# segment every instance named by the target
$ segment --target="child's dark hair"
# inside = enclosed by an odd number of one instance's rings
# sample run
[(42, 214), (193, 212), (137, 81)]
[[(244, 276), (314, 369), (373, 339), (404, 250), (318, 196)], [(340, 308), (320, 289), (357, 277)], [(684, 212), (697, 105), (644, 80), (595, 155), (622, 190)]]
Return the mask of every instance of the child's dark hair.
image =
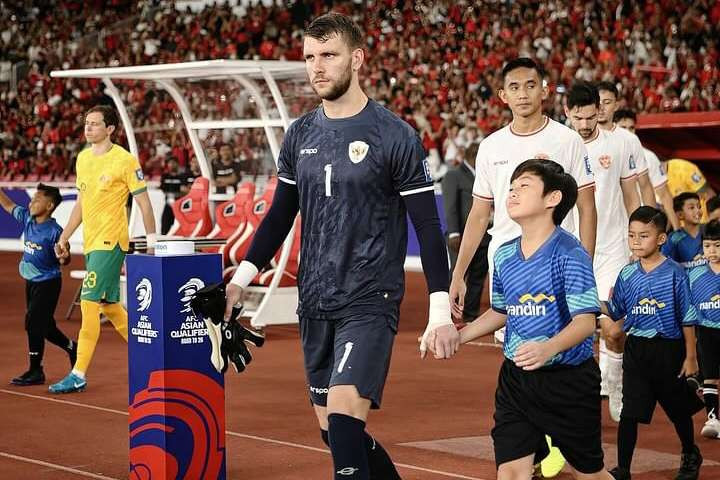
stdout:
[(720, 240), (720, 223), (717, 219), (711, 221), (706, 224), (702, 234), (702, 240), (710, 240), (715, 241)]
[(637, 221), (646, 224), (653, 224), (661, 234), (667, 232), (668, 220), (667, 215), (662, 211), (654, 207), (648, 206), (642, 206), (638, 208), (630, 215), (629, 222)]
[(42, 183), (37, 185), (37, 190), (42, 192), (44, 196), (50, 200), (53, 204), (53, 211), (57, 208), (62, 201), (62, 195), (57, 187), (49, 186)]
[(701, 199), (697, 193), (689, 192), (683, 192), (673, 198), (673, 208), (675, 212), (682, 212), (685, 202), (688, 200), (694, 199), (699, 201)]
[(720, 195), (717, 195), (707, 201), (706, 206), (708, 214), (709, 214), (716, 210), (720, 208)]
[(566, 173), (561, 165), (553, 161), (545, 159), (529, 159), (517, 166), (511, 177), (511, 183), (524, 173), (530, 173), (541, 178), (544, 184), (543, 195), (544, 196), (553, 191), (560, 191), (562, 195), (561, 201), (554, 209), (552, 217), (555, 225), (560, 225), (566, 216), (576, 203), (578, 193), (577, 184), (574, 178), (570, 175)]

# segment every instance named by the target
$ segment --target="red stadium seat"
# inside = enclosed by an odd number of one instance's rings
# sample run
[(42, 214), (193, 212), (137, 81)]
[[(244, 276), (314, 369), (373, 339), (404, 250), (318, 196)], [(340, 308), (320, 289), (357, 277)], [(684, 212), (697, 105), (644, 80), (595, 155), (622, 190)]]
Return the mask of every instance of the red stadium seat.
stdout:
[(263, 195), (253, 202), (244, 203), (244, 211), (245, 223), (239, 226), (232, 236), (232, 240), (228, 240), (223, 251), (224, 265), (236, 265), (240, 263), (245, 256), (250, 246), (255, 232), (268, 210), (273, 198), (277, 185), (277, 178), (273, 177), (267, 182)]
[(255, 184), (251, 182), (244, 182), (238, 187), (238, 191), (232, 199), (216, 206), (215, 211), (215, 228), (208, 234), (208, 238), (230, 238), (235, 232), (245, 221), (244, 209), (246, 203), (251, 203), (254, 201), (255, 189)]
[(44, 183), (52, 181), (53, 177), (53, 175), (51, 174), (44, 174), (40, 177), (39, 181)]
[(38, 182), (40, 178), (40, 176), (36, 173), (30, 173), (25, 177), (25, 181), (28, 182)]
[(188, 194), (178, 199), (173, 203), (172, 208), (175, 218), (175, 222), (167, 234), (191, 238), (205, 236), (212, 230), (212, 221), (209, 209), (209, 179), (202, 177), (198, 177), (194, 181)]

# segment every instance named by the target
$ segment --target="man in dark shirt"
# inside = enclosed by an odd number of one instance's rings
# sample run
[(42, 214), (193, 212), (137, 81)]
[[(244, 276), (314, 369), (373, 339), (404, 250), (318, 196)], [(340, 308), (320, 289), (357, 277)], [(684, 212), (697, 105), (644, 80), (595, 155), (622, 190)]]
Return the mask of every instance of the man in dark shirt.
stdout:
[(227, 187), (235, 188), (241, 178), (241, 174), (239, 164), (232, 158), (232, 151), (229, 145), (225, 144), (220, 149), (219, 161), (214, 165), (215, 171), (215, 177), (216, 193), (227, 193)]
[(170, 157), (167, 162), (167, 172), (162, 176), (160, 187), (166, 196), (166, 202), (161, 219), (161, 232), (163, 235), (167, 233), (173, 224), (174, 216), (171, 206), (176, 199), (188, 193), (189, 187), (187, 179), (188, 175), (183, 172), (179, 169), (179, 165), (177, 159)]
[[(466, 221), (473, 203), (472, 191), (475, 177), (475, 162), (479, 144), (474, 142), (465, 151), (463, 163), (456, 168), (449, 170), (442, 180), (442, 192), (447, 224), (448, 246), (452, 269), (454, 269)], [(466, 274), (467, 292), (466, 290), (463, 312), (463, 321), (472, 321), (479, 315), (480, 302), (484, 282), (488, 272), (488, 263), (487, 256), (490, 237), (486, 232), (482, 241), (471, 261)]]
[(322, 105), (293, 122), (285, 136), (278, 161), (278, 186), (270, 210), (258, 230), (250, 249), (227, 288), (227, 317), (256, 273), (268, 263), (288, 234), (299, 209), (303, 222), (298, 282), (299, 296), (298, 314), (310, 397), (320, 424), (322, 437), (331, 449), (336, 480), (400, 479), (386, 451), (364, 431), (369, 408), (379, 408), (388, 368), (404, 286), (404, 264), (407, 240), (406, 211), (410, 214), (420, 242), (422, 262), (430, 294), (430, 318), (421, 345), (421, 356), (429, 348), (437, 358), (450, 358), (457, 349), (459, 336), (451, 320), (448, 291), (449, 277), (446, 252), (434, 198), (433, 185), (425, 162), (426, 154), (417, 133), (401, 119), (364, 95), (357, 76), (364, 60), (362, 33), (354, 22), (344, 15), (331, 13), (315, 19), (305, 31), (304, 56), (311, 85), (322, 100)]

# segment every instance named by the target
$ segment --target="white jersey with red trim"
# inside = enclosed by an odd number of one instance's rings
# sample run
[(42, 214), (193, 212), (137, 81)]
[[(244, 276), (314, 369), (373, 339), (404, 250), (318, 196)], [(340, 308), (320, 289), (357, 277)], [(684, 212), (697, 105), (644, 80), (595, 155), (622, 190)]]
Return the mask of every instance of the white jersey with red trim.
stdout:
[(630, 131), (617, 125), (613, 125), (612, 129), (608, 130), (610, 132), (617, 135), (624, 140), (627, 144), (626, 148), (630, 156), (629, 159), (630, 163), (634, 165), (637, 175), (641, 175), (647, 173), (648, 167), (644, 152), (644, 149), (637, 135)]
[(654, 188), (658, 188), (666, 184), (668, 180), (666, 173), (663, 169), (660, 160), (654, 152), (644, 147), (643, 147), (645, 158), (647, 164), (650, 182)]
[(630, 179), (636, 175), (636, 169), (627, 151), (627, 143), (619, 136), (601, 129), (597, 129), (596, 136), (585, 144), (588, 151), (591, 167), (594, 174), (595, 186), (595, 199), (597, 207), (597, 235), (595, 251), (599, 253), (622, 249), (626, 242), (627, 222), (630, 215), (626, 212), (621, 185), (622, 180)]
[[(536, 158), (550, 159), (563, 166), (566, 172), (574, 177), (580, 189), (592, 188), (594, 184), (593, 173), (588, 154), (582, 139), (574, 130), (546, 117), (542, 127), (535, 131), (527, 134), (519, 134), (514, 132), (511, 124), (495, 132), (484, 139), (479, 146), (476, 162), (476, 175), (472, 195), (483, 200), (493, 202), (495, 206), (493, 226), (489, 232), (492, 236), (489, 252), (494, 252), (498, 246), (521, 235), (520, 226), (509, 217), (506, 206), (510, 185), (510, 179), (516, 167), (525, 160)], [(575, 216), (571, 211), (561, 226), (579, 238), (579, 230)]]

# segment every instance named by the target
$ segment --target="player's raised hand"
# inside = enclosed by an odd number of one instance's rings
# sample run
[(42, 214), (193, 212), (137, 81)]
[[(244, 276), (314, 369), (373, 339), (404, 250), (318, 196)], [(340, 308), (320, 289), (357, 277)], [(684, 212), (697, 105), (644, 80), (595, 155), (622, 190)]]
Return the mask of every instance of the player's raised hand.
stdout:
[(526, 370), (535, 370), (546, 364), (556, 353), (553, 349), (551, 344), (547, 342), (528, 341), (519, 346), (516, 351), (514, 357), (514, 361), (517, 366)]
[(449, 290), (449, 294), (452, 316), (458, 319), (462, 319), (464, 310), (464, 301), (467, 289), (466, 283), (464, 278), (453, 276)]
[(232, 283), (228, 283), (226, 287), (226, 306), (224, 318), (225, 322), (228, 322), (231, 316), (233, 307), (242, 302), (243, 296), (243, 289), (239, 286)]

